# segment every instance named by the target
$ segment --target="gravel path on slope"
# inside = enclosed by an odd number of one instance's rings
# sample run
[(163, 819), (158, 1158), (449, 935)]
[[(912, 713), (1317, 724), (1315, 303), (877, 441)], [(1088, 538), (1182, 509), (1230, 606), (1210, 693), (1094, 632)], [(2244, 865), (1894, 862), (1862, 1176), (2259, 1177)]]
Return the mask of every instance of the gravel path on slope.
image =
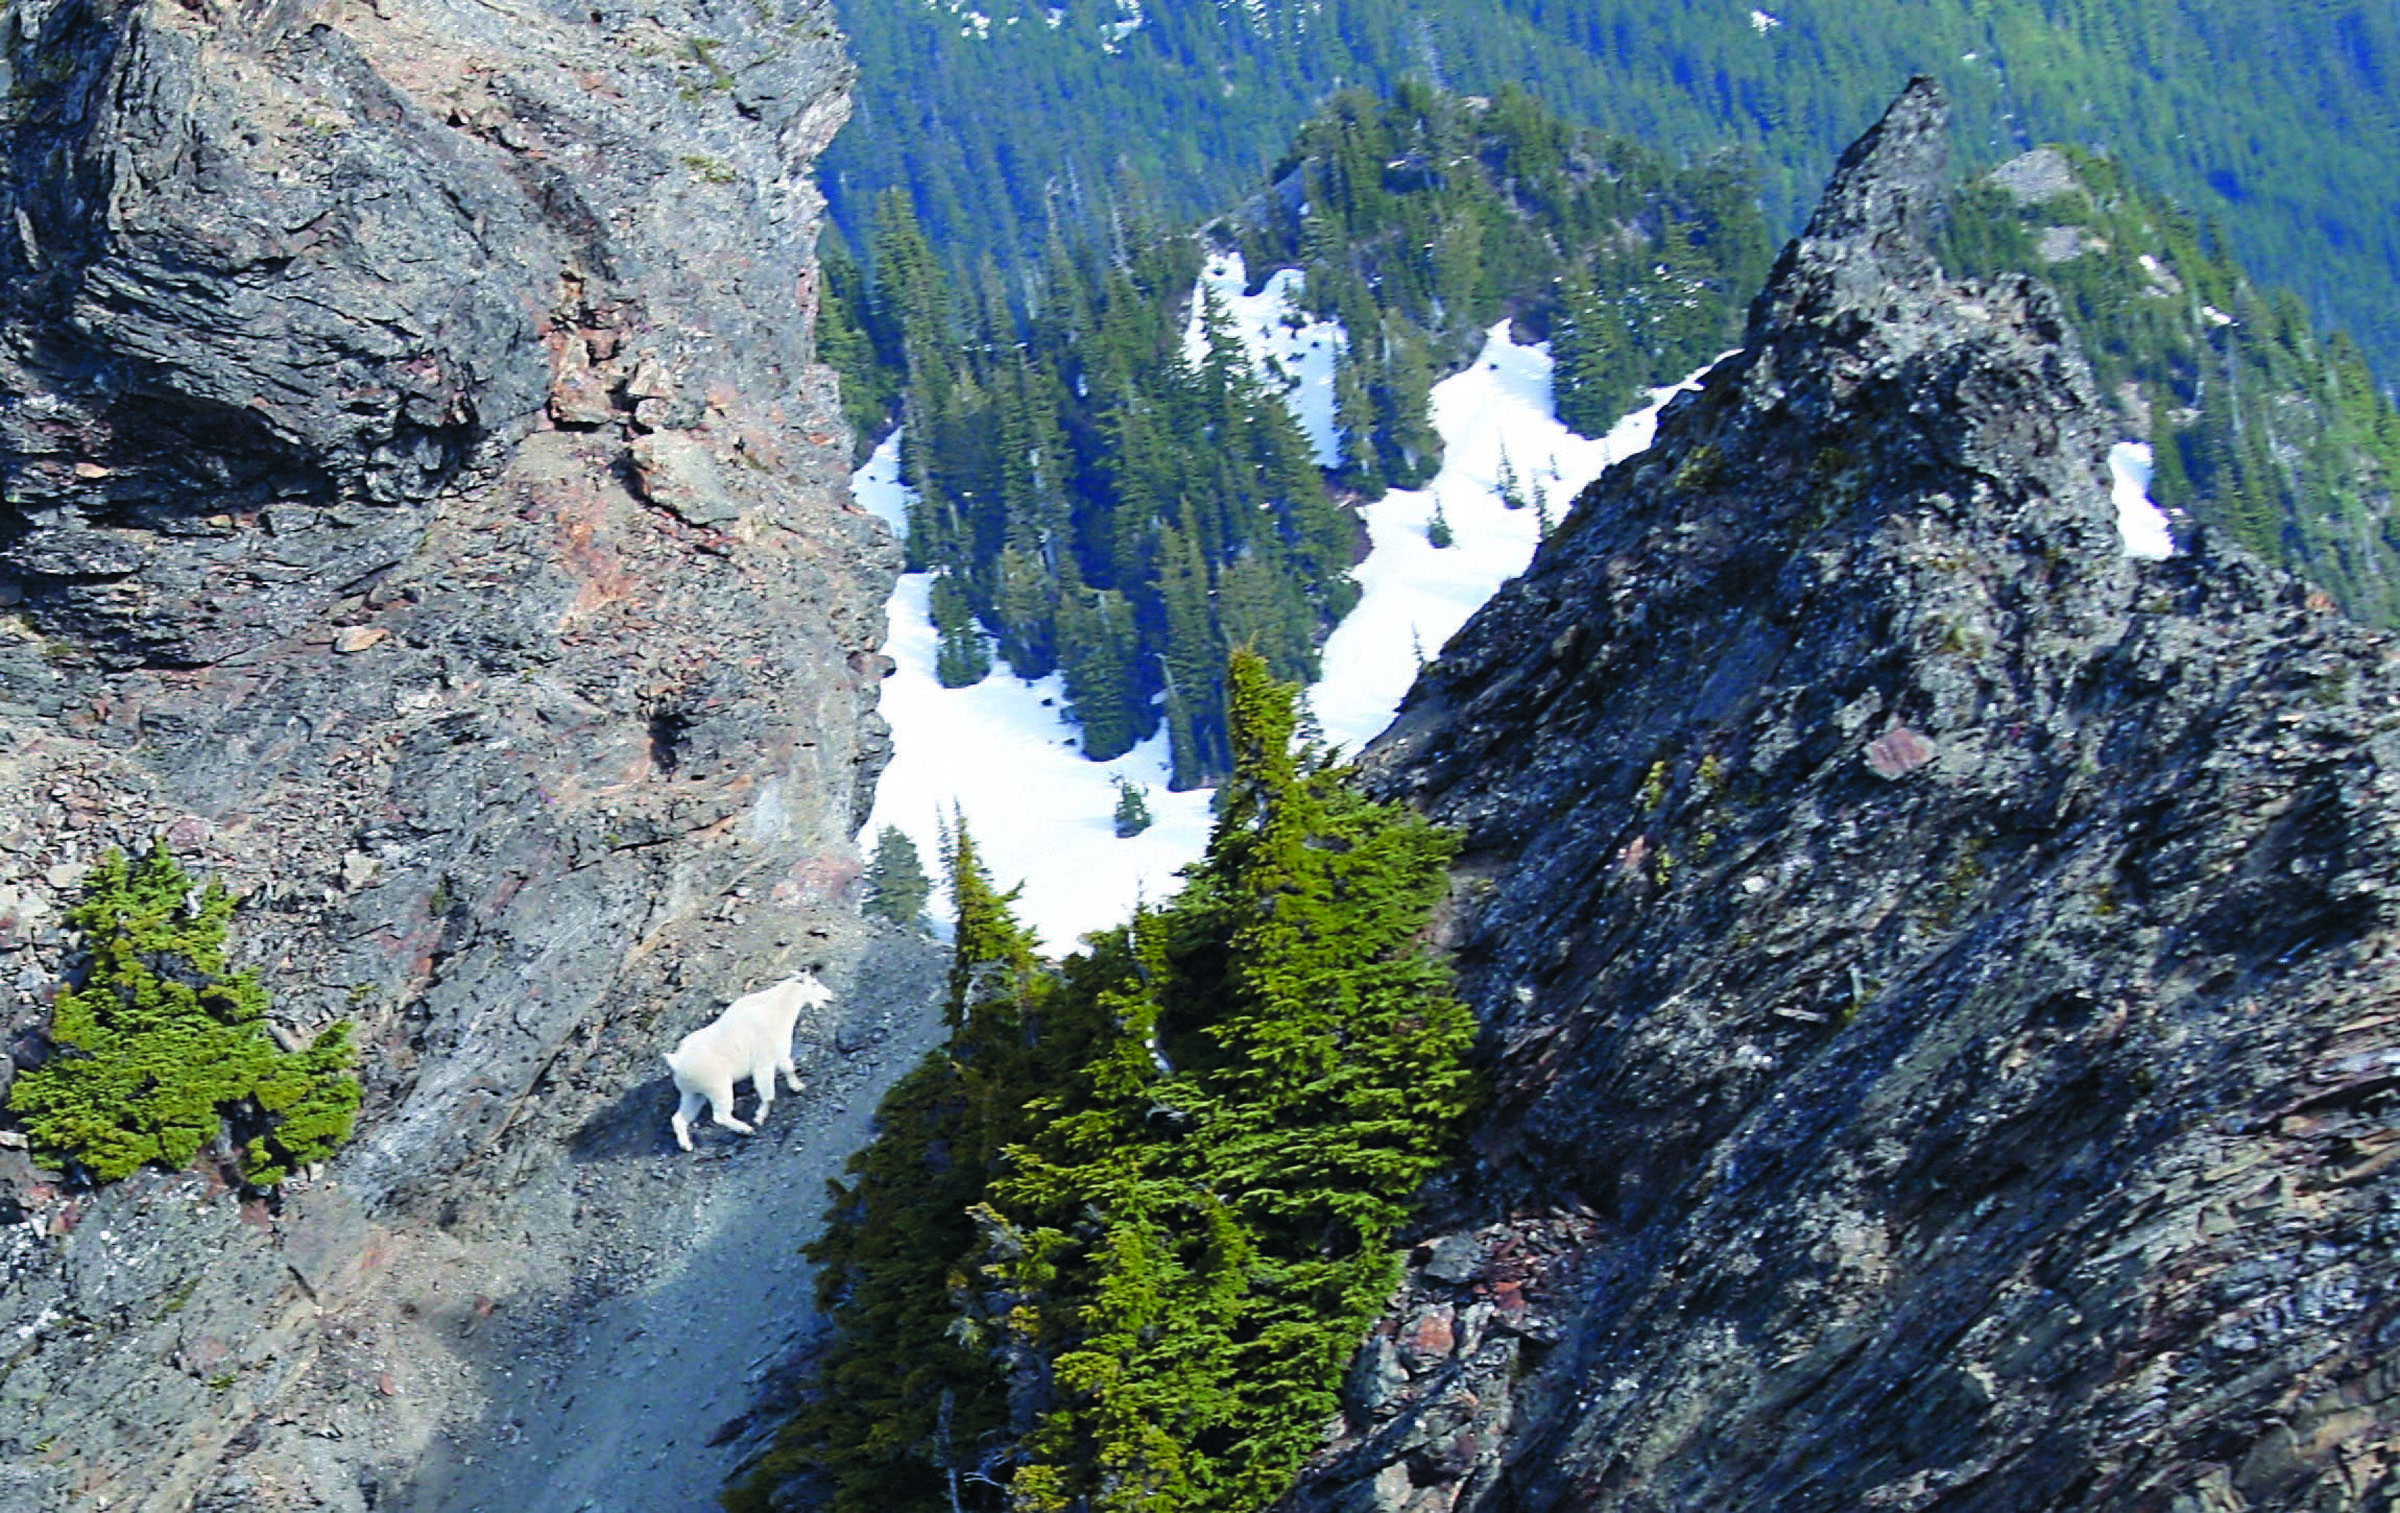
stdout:
[(883, 941), (870, 948), (846, 994), (852, 1006), (834, 1043), (801, 1051), (802, 1094), (781, 1093), (765, 1127), (749, 1138), (704, 1125), (691, 1155), (677, 1151), (666, 1128), (674, 1093), (663, 1077), (632, 1091), (596, 1125), (577, 1157), (545, 1174), (529, 1202), (575, 1205), (563, 1229), (581, 1245), (561, 1296), (512, 1318), (495, 1309), (462, 1387), (483, 1401), (481, 1416), (453, 1427), (410, 1484), (378, 1504), (423, 1513), (664, 1513), (713, 1509), (724, 1478), (777, 1427), (771, 1398), (809, 1351), (815, 1328), (812, 1269), (797, 1251), (818, 1229), (827, 1183), (869, 1136), (873, 1111), (885, 1088), (940, 1039), (938, 1004), (945, 953)]

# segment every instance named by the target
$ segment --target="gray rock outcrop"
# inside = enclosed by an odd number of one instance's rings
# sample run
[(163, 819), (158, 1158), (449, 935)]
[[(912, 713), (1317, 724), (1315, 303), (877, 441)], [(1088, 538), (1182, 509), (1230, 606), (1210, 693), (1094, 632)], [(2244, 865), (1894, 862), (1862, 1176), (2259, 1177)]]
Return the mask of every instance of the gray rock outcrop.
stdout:
[(1655, 447), (1589, 488), (1535, 563), (1449, 645), (1366, 761), (1373, 783), (1466, 830), (1449, 934), (1489, 1036), (1491, 1108), (1349, 1386), (1347, 1422), (1292, 1504), (1322, 1510), (2325, 1509), (2387, 1507), (2400, 1492), (2400, 1409), (2388, 1360), (2400, 1323), (2392, 1169), (2400, 1023), (2390, 970), (2400, 931), (2400, 646), (2334, 617), (2319, 596), (2203, 539), (2158, 565), (2121, 557), (2104, 465), (2106, 413), (2045, 289), (1952, 283), (1924, 251), (1924, 222), (1941, 189), (1941, 99), (1920, 80), (1844, 159), (1809, 230), (1782, 255), (1739, 352), (1663, 416)]
[[(0, 1508), (348, 1506), (413, 1485), (443, 1442), (468, 1464), (509, 1425), (481, 1420), (515, 1348), (651, 1264), (673, 1270), (714, 1243), (691, 1223), (634, 1233), (658, 1200), (697, 1213), (712, 1180), (817, 1197), (825, 1155), (768, 1180), (772, 1140), (709, 1163), (644, 1172), (665, 1117), (657, 1052), (741, 990), (816, 960), (879, 1036), (921, 1019), (922, 949), (858, 929), (852, 839), (886, 748), (875, 704), (882, 605), (898, 560), (884, 529), (851, 506), (833, 379), (814, 354), (815, 158), (847, 113), (849, 69), (820, 0), (497, 5), (451, 0), (25, 0), (0, 20), (0, 989), (9, 993), (11, 1054), (31, 1057), (65, 956), (57, 922), (95, 856), (158, 835), (242, 897), (235, 948), (266, 975), (285, 1032), (353, 1020), (369, 1093), (356, 1144), (272, 1209), (181, 1176), (79, 1195), (0, 1148), (0, 1201), (15, 1213), (0, 1308), (15, 1324), (0, 1365)], [(832, 1020), (803, 1030), (837, 1089), (878, 1075)], [(480, 1495), (453, 1473), (415, 1505)], [(662, 1417), (644, 1457), (696, 1435)]]

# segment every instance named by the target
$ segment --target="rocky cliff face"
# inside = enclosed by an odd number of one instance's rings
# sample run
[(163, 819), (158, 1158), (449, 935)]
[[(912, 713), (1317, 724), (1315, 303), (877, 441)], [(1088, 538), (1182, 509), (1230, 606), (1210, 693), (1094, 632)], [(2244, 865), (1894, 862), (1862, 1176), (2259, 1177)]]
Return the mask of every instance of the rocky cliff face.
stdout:
[[(369, 1100), (355, 1146), (275, 1211), (144, 1178), (99, 1198), (60, 1190), (10, 1150), (0, 1160), (25, 1225), (11, 1231), (0, 1350), (0, 1506), (361, 1506), (420, 1477), (439, 1433), (492, 1437), (479, 1413), (514, 1352), (532, 1348), (487, 1319), (535, 1315), (572, 1334), (562, 1297), (628, 1285), (640, 1241), (656, 1260), (709, 1234), (702, 1163), (635, 1186), (663, 1126), (658, 1052), (729, 997), (801, 962), (830, 962), (830, 978), (868, 1023), (910, 1024), (920, 962), (889, 942), (866, 955), (844, 893), (857, 872), (850, 841), (883, 753), (873, 712), (881, 604), (897, 563), (886, 533), (847, 502), (843, 434), (813, 345), (815, 223), (809, 171), (847, 110), (848, 69), (822, 3), (470, 4), (466, 0), (24, 0), (0, 19), (0, 979), (14, 992), (13, 1053), (41, 1055), (37, 1026), (62, 966), (56, 921), (83, 869), (106, 847), (166, 835), (186, 859), (246, 895), (236, 946), (263, 970), (292, 1033), (358, 1023)], [(739, 1179), (814, 1204), (806, 1172)]]
[(2395, 1117), (2400, 1010), (2387, 970), (2400, 941), (2400, 678), (2391, 641), (2338, 620), (2304, 589), (2202, 539), (2160, 565), (2121, 559), (2103, 469), (2103, 409), (2046, 293), (2029, 283), (1954, 284), (1923, 250), (1942, 175), (1939, 92), (1920, 81), (1845, 158), (1810, 227), (1780, 260), (1739, 353), (1666, 414), (1655, 449), (1595, 483), (1534, 565), (1451, 643), (1367, 761), (1375, 783), (1467, 831), (1451, 934), (1492, 1046), (1492, 1111), (1351, 1383), (1347, 1425), (1294, 1502), (1309, 1509), (2225, 1509), (2385, 1507), (2395, 1498)]

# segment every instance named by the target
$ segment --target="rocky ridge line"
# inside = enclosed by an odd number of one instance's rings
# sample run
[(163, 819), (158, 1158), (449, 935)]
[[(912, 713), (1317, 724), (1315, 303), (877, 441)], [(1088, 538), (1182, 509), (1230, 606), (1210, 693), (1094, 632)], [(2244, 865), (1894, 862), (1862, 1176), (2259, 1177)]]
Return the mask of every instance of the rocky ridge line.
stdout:
[(2027, 281), (1953, 284), (1923, 250), (1942, 181), (1941, 93), (1920, 79), (1846, 158), (1754, 309), (1745, 348), (1663, 416), (1655, 448), (1594, 484), (1533, 566), (1454, 639), (1365, 761), (1373, 784), (1467, 831), (1449, 933), (1487, 1033), (1494, 1102), (1350, 1383), (1347, 1421), (1290, 1506), (1331, 1510), (2257, 1509), (2385, 1507), (2395, 1493), (2394, 1131), (2400, 1011), (2388, 974), (2400, 942), (2400, 677), (2391, 640), (2337, 619), (2302, 586), (2202, 537), (2155, 566), (2120, 558), (2104, 469), (2105, 412), (2047, 291)]

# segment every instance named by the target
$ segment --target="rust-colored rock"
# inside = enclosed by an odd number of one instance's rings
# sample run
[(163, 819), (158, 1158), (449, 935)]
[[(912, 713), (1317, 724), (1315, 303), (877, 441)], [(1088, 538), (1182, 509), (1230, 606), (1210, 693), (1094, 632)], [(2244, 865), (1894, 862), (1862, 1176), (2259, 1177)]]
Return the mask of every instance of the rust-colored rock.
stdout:
[(1905, 726), (1896, 725), (1864, 748), (1862, 755), (1868, 767), (1879, 777), (1895, 781), (1929, 764), (1938, 754), (1937, 748), (1923, 736)]

